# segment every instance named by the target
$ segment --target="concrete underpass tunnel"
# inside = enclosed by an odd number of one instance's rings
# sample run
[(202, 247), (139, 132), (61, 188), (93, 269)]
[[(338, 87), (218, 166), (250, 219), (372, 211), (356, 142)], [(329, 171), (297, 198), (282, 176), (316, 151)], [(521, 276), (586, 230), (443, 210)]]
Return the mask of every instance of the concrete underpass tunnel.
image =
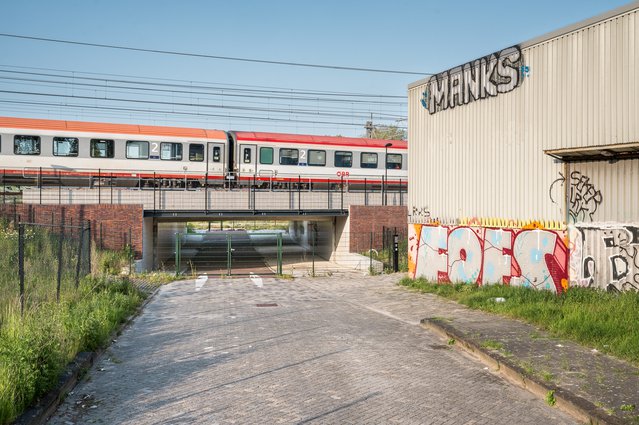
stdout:
[(329, 260), (333, 251), (334, 226), (331, 217), (320, 220), (225, 220), (190, 222), (157, 222), (155, 268), (183, 275), (191, 275), (204, 274), (222, 276), (238, 275), (243, 276), (254, 274), (261, 275), (287, 275), (294, 271), (307, 270), (309, 274), (314, 274), (315, 265), (324, 264)]

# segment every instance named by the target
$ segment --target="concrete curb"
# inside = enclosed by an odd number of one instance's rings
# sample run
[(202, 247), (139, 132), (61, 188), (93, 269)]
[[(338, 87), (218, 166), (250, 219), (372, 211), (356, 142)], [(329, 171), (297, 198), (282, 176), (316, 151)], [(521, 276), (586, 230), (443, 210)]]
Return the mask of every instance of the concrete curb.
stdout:
[[(36, 405), (29, 408), (18, 417), (13, 424), (17, 425), (41, 425), (47, 422), (50, 416), (54, 414), (57, 408), (69, 392), (74, 388), (77, 383), (92, 366), (96, 360), (109, 348), (110, 344), (94, 352), (80, 352), (76, 356), (69, 364), (60, 378), (56, 387), (44, 396)], [(112, 341), (141, 314), (144, 308), (154, 297), (161, 287), (157, 286), (129, 317), (110, 335), (109, 340)]]
[(521, 366), (497, 353), (483, 348), (466, 337), (451, 325), (444, 320), (433, 318), (426, 318), (421, 320), (421, 326), (434, 332), (447, 340), (455, 340), (451, 346), (468, 353), (479, 360), (508, 381), (525, 389), (544, 400), (549, 392), (554, 391), (555, 406), (573, 416), (578, 420), (591, 424), (621, 425), (627, 423), (621, 418), (609, 415), (589, 401), (563, 388), (551, 386), (535, 377), (528, 374)]

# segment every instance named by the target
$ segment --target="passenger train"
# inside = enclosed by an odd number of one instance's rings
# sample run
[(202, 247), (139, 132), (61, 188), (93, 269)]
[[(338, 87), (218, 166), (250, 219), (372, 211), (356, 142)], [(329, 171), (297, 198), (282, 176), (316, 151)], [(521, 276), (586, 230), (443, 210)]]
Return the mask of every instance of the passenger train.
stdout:
[(348, 185), (378, 187), (385, 181), (387, 186), (407, 185), (407, 142), (359, 138), (216, 130), (138, 125), (0, 117), (0, 173), (4, 182), (18, 185), (41, 184), (59, 184), (81, 186), (97, 184), (119, 186), (146, 187), (159, 184), (172, 187), (195, 187), (215, 185), (236, 187), (249, 186), (277, 188), (286, 185), (301, 185), (308, 188), (340, 182)]

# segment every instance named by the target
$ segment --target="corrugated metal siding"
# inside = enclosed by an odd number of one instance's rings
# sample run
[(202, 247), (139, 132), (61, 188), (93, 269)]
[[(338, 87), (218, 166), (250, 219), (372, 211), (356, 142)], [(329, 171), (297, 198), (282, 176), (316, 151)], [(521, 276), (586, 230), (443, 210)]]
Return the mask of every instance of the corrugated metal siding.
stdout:
[[(561, 198), (557, 204), (550, 201), (551, 186), (565, 169), (542, 152), (546, 149), (591, 146), (639, 141), (638, 104), (639, 20), (636, 9), (625, 14), (523, 49), (525, 64), (530, 67), (530, 75), (521, 86), (511, 92), (430, 115), (419, 103), (425, 84), (409, 88), (409, 170), (410, 174), (409, 211), (428, 209), (432, 217), (447, 221), (468, 217), (493, 217), (522, 219), (564, 220)], [(571, 171), (580, 171), (601, 194), (603, 199), (592, 220), (632, 221), (639, 216), (638, 197), (639, 162), (633, 160), (610, 164), (606, 162), (571, 164)], [(424, 217), (412, 216), (412, 222), (421, 222)]]

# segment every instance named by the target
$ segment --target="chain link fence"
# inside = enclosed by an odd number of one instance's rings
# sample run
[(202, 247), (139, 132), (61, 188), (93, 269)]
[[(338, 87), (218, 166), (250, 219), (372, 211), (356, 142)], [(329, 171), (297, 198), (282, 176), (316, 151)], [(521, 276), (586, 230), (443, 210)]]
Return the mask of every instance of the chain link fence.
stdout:
[(27, 309), (34, 308), (45, 302), (58, 301), (67, 292), (77, 290), (81, 278), (91, 272), (91, 260), (92, 256), (90, 227), (88, 225), (74, 226), (61, 223), (57, 225), (47, 225), (3, 220), (0, 224), (0, 249), (4, 254), (0, 258), (0, 313), (5, 313), (12, 309), (18, 309), (22, 315)]

